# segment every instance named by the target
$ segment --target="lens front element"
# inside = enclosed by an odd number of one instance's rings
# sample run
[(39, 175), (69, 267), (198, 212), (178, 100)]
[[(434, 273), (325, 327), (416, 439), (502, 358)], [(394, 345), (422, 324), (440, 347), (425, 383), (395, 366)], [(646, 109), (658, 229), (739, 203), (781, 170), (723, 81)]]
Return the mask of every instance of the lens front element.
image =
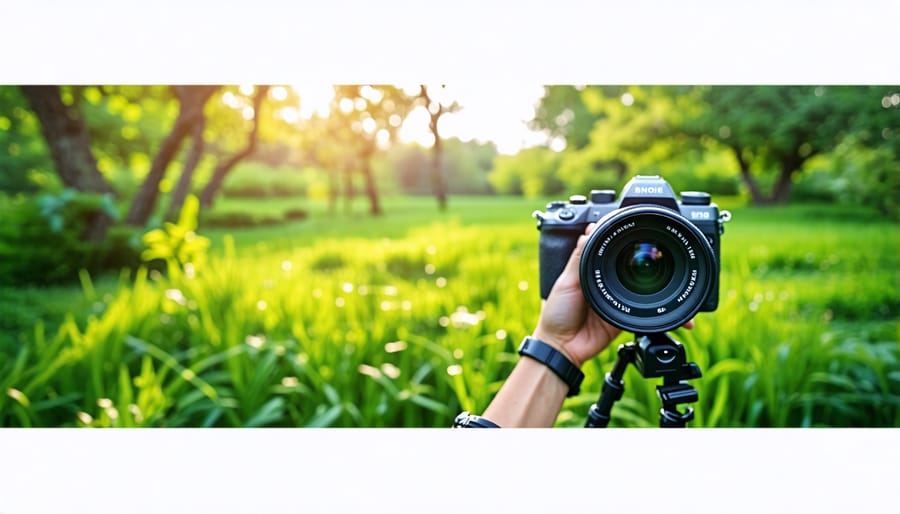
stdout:
[(674, 261), (671, 253), (654, 240), (644, 242), (636, 242), (630, 247), (624, 248), (618, 255), (616, 268), (618, 277), (624, 287), (637, 294), (648, 295), (661, 291), (672, 279), (674, 272)]

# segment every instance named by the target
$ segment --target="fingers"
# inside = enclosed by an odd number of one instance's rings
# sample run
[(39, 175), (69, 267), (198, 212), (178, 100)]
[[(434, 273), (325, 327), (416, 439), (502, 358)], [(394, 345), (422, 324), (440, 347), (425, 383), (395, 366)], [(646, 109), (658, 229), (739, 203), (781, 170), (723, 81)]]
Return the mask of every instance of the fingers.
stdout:
[(596, 228), (596, 224), (592, 223), (586, 227), (585, 233), (580, 236), (577, 241), (576, 246), (569, 258), (566, 265), (557, 282), (560, 287), (577, 287), (579, 283), (579, 269), (581, 257), (587, 240), (589, 235)]

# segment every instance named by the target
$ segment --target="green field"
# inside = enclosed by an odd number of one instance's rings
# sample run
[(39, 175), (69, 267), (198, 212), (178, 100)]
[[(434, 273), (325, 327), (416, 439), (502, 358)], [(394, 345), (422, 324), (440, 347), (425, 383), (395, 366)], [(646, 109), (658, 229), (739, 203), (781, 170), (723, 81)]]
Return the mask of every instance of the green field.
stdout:
[[(216, 208), (276, 217), (291, 207), (309, 210), (307, 220), (238, 230), (200, 230), (212, 243), (204, 264), (83, 279), (80, 284), (40, 289), (0, 289), (0, 308), (6, 315), (0, 327), (0, 426), (448, 426), (458, 410), (482, 411), (516, 361), (516, 346), (531, 330), (539, 312), (537, 246), (539, 234), (529, 214), (546, 202), (508, 197), (452, 197), (448, 212), (438, 213), (432, 198), (385, 199), (385, 216), (371, 219), (362, 203), (330, 215), (323, 205), (287, 199), (224, 203)], [(867, 210), (821, 205), (749, 209), (727, 199), (719, 202), (734, 213), (722, 240), (723, 268), (718, 311), (698, 315), (696, 329), (675, 334), (705, 375), (692, 382), (699, 392), (694, 427), (900, 426), (900, 279), (898, 227)], [(657, 426), (659, 404), (653, 382), (628, 369), (625, 397), (615, 405), (612, 426)], [(581, 426), (616, 355), (609, 351), (585, 365), (586, 378), (580, 395), (566, 401), (559, 426)]]

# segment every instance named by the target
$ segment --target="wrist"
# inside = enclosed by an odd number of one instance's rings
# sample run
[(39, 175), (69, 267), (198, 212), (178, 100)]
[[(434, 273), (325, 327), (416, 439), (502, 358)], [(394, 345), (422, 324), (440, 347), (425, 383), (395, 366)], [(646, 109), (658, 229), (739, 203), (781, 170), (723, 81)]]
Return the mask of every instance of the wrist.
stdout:
[(567, 345), (569, 341), (562, 337), (548, 333), (543, 330), (538, 326), (533, 332), (531, 337), (539, 340), (552, 347), (564, 355), (573, 365), (579, 369), (583, 366), (583, 361), (575, 355)]
[(572, 361), (568, 356), (554, 347), (534, 337), (526, 336), (520, 346), (518, 353), (523, 356), (535, 360), (548, 368), (566, 384), (568, 388), (567, 396), (576, 396), (579, 392), (581, 383), (584, 378), (584, 374)]

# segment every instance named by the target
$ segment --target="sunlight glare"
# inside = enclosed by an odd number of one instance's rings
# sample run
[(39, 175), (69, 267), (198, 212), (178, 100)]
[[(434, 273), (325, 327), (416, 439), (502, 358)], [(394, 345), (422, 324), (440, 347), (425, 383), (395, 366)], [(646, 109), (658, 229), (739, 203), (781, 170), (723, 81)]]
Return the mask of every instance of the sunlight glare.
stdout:
[(425, 148), (431, 147), (434, 143), (434, 137), (431, 133), (428, 127), (429, 121), (429, 114), (425, 107), (420, 105), (413, 109), (402, 123), (398, 133), (398, 137), (401, 142), (406, 143), (414, 142)]
[(375, 104), (379, 103), (382, 99), (384, 95), (381, 91), (375, 89), (369, 85), (364, 85), (360, 90), (360, 95), (364, 98)]
[(280, 114), (283, 120), (290, 124), (293, 124), (297, 122), (299, 118), (298, 110), (293, 107), (284, 107), (280, 110)]
[(249, 106), (245, 106), (242, 111), (242, 116), (245, 120), (249, 120), (248, 121), (253, 119), (255, 113), (253, 107)]
[(287, 90), (281, 86), (277, 86), (271, 89), (271, 97), (277, 101), (284, 101), (288, 95)]
[(634, 103), (634, 98), (632, 94), (625, 92), (621, 97), (621, 102), (624, 106), (628, 107), (633, 105)]
[(321, 85), (313, 84), (311, 85), (295, 85), (291, 86), (300, 99), (300, 110), (299, 115), (301, 119), (308, 120), (317, 114), (321, 117), (326, 117), (330, 112), (330, 105), (334, 95), (334, 89), (329, 85)]
[(555, 152), (562, 152), (567, 147), (567, 143), (565, 137), (555, 137), (550, 140), (549, 145), (550, 149)]
[(373, 133), (377, 127), (376, 121), (373, 118), (369, 117), (362, 121), (362, 127), (365, 132), (369, 134)]
[(376, 143), (380, 149), (385, 150), (390, 147), (390, 132), (385, 129), (380, 129), (376, 134)]
[(353, 105), (355, 109), (361, 112), (367, 111), (366, 110), (368, 105), (367, 101), (363, 98), (356, 98), (354, 101)]
[(413, 97), (418, 96), (420, 92), (420, 84), (403, 84), (398, 86), (405, 95)]
[(249, 96), (253, 94), (254, 90), (255, 89), (253, 85), (240, 85), (239, 87), (239, 91), (243, 94), (247, 96)]
[(347, 113), (352, 112), (353, 108), (353, 100), (346, 98), (342, 98), (339, 103), (339, 107), (342, 112)]
[(239, 106), (239, 102), (237, 98), (234, 94), (227, 90), (222, 96), (222, 103), (229, 107), (233, 108), (237, 108)]

